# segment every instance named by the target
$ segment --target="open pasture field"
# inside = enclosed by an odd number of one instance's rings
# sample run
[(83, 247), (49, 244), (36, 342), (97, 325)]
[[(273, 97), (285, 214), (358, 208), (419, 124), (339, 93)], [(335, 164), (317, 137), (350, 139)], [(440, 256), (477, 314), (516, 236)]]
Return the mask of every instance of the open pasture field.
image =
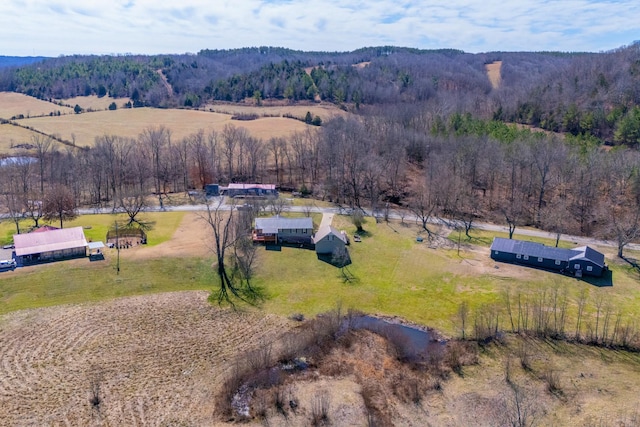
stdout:
[(36, 132), (6, 123), (4, 124), (0, 124), (0, 154), (18, 155), (25, 150), (30, 151), (30, 150), (26, 148), (31, 142), (33, 137), (38, 135)]
[(96, 95), (92, 95), (88, 96), (82, 96), (60, 100), (64, 105), (69, 105), (73, 108), (76, 104), (85, 110), (89, 110), (90, 109), (95, 111), (102, 110), (107, 110), (112, 101), (116, 103), (117, 108), (123, 108), (125, 103), (130, 100), (127, 98), (112, 98), (108, 96), (100, 97)]
[(62, 114), (73, 114), (73, 109), (55, 104), (22, 94), (11, 92), (0, 92), (0, 118), (9, 120), (13, 117), (21, 114), (25, 117), (47, 116), (51, 113), (57, 113), (58, 111)]
[(172, 131), (172, 141), (177, 141), (202, 129), (207, 133), (213, 130), (220, 131), (228, 124), (232, 124), (237, 127), (245, 127), (253, 137), (265, 139), (276, 137), (287, 136), (297, 131), (303, 131), (308, 128), (306, 124), (297, 120), (278, 117), (267, 117), (249, 121), (241, 121), (231, 120), (231, 115), (211, 112), (192, 110), (140, 108), (133, 109), (120, 109), (112, 111), (98, 111), (89, 113), (66, 115), (55, 117), (47, 117), (19, 120), (20, 125), (28, 126), (50, 135), (57, 134), (63, 139), (71, 141), (74, 134), (77, 146), (93, 146), (96, 137), (108, 134), (135, 138), (145, 129), (152, 127), (164, 126)]
[[(93, 426), (136, 425), (210, 425), (215, 405), (214, 395), (235, 358), (253, 348), (273, 341), (291, 327), (290, 321), (281, 317), (254, 311), (236, 312), (207, 303), (207, 291), (194, 292), (178, 292), (117, 299), (99, 304), (68, 305), (42, 309), (21, 311), (0, 317), (0, 404), (0, 426), (33, 426), (56, 425)], [(101, 404), (95, 406), (89, 403), (97, 386)]]
[(303, 119), (308, 111), (314, 116), (318, 116), (324, 121), (336, 116), (345, 116), (349, 114), (332, 104), (317, 104), (309, 105), (269, 105), (257, 106), (233, 104), (209, 104), (204, 107), (206, 110), (220, 113), (233, 114), (255, 114), (259, 116), (282, 116), (289, 115)]

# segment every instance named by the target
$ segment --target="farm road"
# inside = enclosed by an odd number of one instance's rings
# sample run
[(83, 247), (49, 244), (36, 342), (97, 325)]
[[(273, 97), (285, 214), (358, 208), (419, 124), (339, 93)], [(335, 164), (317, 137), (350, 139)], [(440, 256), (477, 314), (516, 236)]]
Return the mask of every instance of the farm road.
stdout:
[[(303, 213), (307, 211), (314, 213), (347, 215), (350, 213), (350, 209), (342, 207), (318, 207), (314, 206), (310, 208), (299, 206), (290, 206), (287, 211), (292, 212)], [(593, 245), (617, 248), (617, 243), (612, 241), (565, 234), (562, 234), (562, 239), (567, 240), (579, 245)], [(187, 205), (167, 206), (163, 209), (154, 206), (148, 210), (157, 212), (163, 211), (206, 211), (206, 204), (189, 204)], [(537, 237), (552, 239), (556, 239), (556, 234), (540, 230), (525, 228), (516, 228), (514, 235)], [(495, 224), (477, 222), (473, 227), (477, 229), (489, 231), (508, 233), (508, 227)], [(444, 225), (451, 229), (456, 229), (456, 221), (439, 218), (432, 218), (428, 221), (433, 224), (439, 224)], [(103, 208), (99, 209), (80, 209), (79, 214), (110, 214), (114, 212), (111, 208)], [(420, 222), (416, 215), (408, 214), (404, 216), (404, 220)], [(399, 213), (391, 211), (388, 216), (392, 219), (401, 220), (402, 216)], [(640, 250), (640, 244), (632, 243), (625, 247), (632, 250)], [(223, 203), (220, 209), (227, 210), (231, 209), (232, 205)], [(366, 216), (375, 216), (372, 212), (365, 209), (361, 209)], [(381, 212), (376, 215), (381, 218)]]

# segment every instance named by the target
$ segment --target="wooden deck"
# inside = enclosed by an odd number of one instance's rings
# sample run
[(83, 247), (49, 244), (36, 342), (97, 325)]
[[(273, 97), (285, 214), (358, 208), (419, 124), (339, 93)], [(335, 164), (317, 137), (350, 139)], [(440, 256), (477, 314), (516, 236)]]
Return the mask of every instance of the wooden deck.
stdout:
[(259, 234), (253, 231), (252, 235), (252, 239), (254, 243), (276, 243), (277, 241), (277, 236), (275, 235), (269, 235)]

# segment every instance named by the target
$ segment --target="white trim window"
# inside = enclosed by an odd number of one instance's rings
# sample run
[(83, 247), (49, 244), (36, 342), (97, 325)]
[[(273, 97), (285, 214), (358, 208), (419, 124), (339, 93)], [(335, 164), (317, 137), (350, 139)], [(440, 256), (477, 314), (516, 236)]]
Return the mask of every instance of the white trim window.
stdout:
[(578, 263), (574, 264), (574, 269), (576, 270), (580, 270), (581, 268), (580, 264), (576, 264)]
[(561, 261), (559, 260), (555, 260), (555, 265), (561, 265)]
[(593, 270), (593, 266), (587, 266), (586, 269), (586, 271), (592, 272)]
[(543, 262), (543, 258), (542, 257), (538, 257), (538, 262)]
[(521, 254), (516, 254), (516, 258), (519, 259), (521, 258)]
[(528, 255), (524, 255), (523, 258), (524, 260), (528, 260), (529, 258), (529, 256)]

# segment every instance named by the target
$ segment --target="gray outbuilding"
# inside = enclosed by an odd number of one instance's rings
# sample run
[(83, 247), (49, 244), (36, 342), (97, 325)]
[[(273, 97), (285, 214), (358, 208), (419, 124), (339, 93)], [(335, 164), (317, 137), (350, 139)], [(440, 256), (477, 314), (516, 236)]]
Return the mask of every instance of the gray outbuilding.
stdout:
[(348, 243), (348, 239), (345, 233), (338, 230), (330, 226), (325, 226), (318, 230), (318, 231), (313, 238), (313, 242), (315, 245), (315, 250), (317, 254), (333, 254), (336, 249), (344, 248)]

